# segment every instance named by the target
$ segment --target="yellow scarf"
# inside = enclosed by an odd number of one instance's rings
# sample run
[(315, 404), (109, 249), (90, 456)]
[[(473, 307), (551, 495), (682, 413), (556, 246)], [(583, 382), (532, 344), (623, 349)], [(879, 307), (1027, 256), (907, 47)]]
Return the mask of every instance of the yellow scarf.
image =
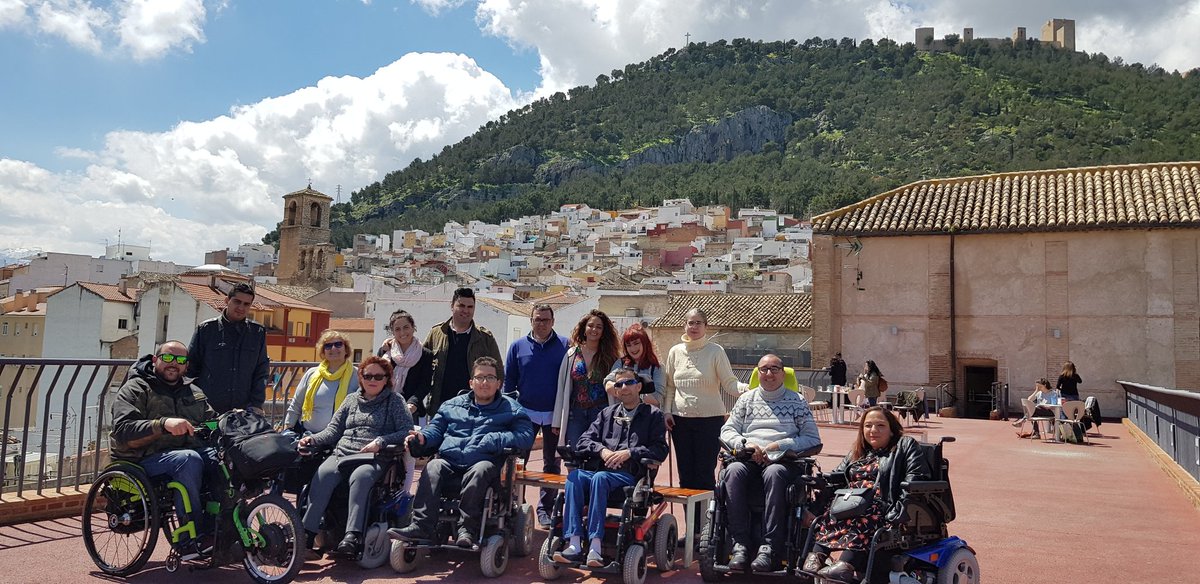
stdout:
[(353, 366), (347, 359), (337, 371), (330, 373), (328, 367), (328, 361), (323, 360), (317, 368), (317, 374), (312, 377), (303, 404), (301, 421), (309, 421), (313, 415), (315, 395), (318, 389), (324, 382), (339, 379), (338, 389), (335, 396), (334, 408), (336, 411), (346, 396), (353, 371)]

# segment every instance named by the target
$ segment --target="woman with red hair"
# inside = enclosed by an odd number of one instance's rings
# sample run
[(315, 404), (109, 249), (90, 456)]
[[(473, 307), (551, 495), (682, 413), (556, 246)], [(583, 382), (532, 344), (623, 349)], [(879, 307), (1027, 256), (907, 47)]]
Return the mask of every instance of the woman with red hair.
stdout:
[(665, 383), (664, 373), (648, 333), (641, 324), (635, 323), (626, 330), (622, 338), (624, 353), (614, 364), (613, 371), (605, 380), (607, 389), (612, 389), (616, 371), (623, 368), (634, 369), (642, 380), (641, 402), (661, 408)]

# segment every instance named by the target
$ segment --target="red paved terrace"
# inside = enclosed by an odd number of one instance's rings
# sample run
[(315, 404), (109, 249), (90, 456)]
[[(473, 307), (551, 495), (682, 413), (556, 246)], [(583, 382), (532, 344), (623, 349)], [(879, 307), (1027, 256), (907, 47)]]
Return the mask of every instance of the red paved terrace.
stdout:
[[(982, 581), (991, 584), (1050, 582), (1087, 582), (1093, 584), (1140, 582), (1171, 583), (1197, 582), (1198, 567), (1194, 543), (1200, 541), (1200, 511), (1121, 423), (1104, 423), (1090, 446), (1019, 441), (1008, 422), (934, 418), (927, 431), (929, 439), (951, 434), (959, 440), (946, 446), (959, 515), (949, 531), (966, 539), (979, 553)], [(100, 580), (82, 545), (77, 518), (0, 527), (0, 581), (15, 584), (54, 582), (94, 582)], [(466, 553), (451, 553), (426, 563), (412, 578), (400, 579), (388, 566), (365, 572), (352, 563), (326, 560), (305, 565), (298, 582), (481, 582), (477, 556)], [(239, 565), (212, 572), (181, 570), (174, 575), (166, 573), (162, 563), (167, 546), (159, 544), (155, 558), (130, 582), (250, 582)], [(854, 436), (850, 429), (821, 428), (826, 447), (819, 459), (826, 471), (834, 467)], [(513, 559), (501, 582), (539, 582), (533, 558)], [(651, 569), (648, 582), (700, 582), (696, 566), (662, 575)], [(602, 582), (581, 572), (566, 572), (558, 582)], [(747, 576), (727, 578), (730, 582), (751, 581)], [(540, 471), (540, 461), (529, 466)], [(544, 532), (536, 532), (539, 545)]]

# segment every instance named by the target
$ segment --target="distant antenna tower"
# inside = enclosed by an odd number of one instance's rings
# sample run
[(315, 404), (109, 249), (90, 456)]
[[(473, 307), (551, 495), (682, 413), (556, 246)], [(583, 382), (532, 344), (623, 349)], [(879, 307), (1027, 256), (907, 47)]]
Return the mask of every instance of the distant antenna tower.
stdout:
[(336, 184), (336, 204), (340, 204), (340, 200), (341, 186), (339, 183), (337, 186)]

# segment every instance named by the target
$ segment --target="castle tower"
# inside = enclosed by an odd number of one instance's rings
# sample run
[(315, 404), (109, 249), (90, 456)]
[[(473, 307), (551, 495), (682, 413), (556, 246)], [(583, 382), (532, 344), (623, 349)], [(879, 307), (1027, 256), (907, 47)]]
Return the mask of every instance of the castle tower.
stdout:
[(1019, 46), (1023, 45), (1026, 41), (1026, 31), (1025, 27), (1017, 27), (1014, 32), (1013, 37), (1013, 42), (1014, 46)]
[(1051, 43), (1054, 47), (1075, 51), (1075, 23), (1073, 19), (1051, 19), (1043, 25), (1041, 33), (1041, 40)]
[(321, 289), (328, 288), (333, 271), (335, 249), (331, 242), (330, 217), (331, 197), (312, 189), (311, 184), (304, 189), (284, 195), (284, 219), (280, 226), (279, 260), (276, 275), (280, 284), (291, 285), (306, 285)]
[(915, 45), (918, 50), (930, 50), (934, 39), (934, 27), (920, 27), (916, 29), (915, 36)]

